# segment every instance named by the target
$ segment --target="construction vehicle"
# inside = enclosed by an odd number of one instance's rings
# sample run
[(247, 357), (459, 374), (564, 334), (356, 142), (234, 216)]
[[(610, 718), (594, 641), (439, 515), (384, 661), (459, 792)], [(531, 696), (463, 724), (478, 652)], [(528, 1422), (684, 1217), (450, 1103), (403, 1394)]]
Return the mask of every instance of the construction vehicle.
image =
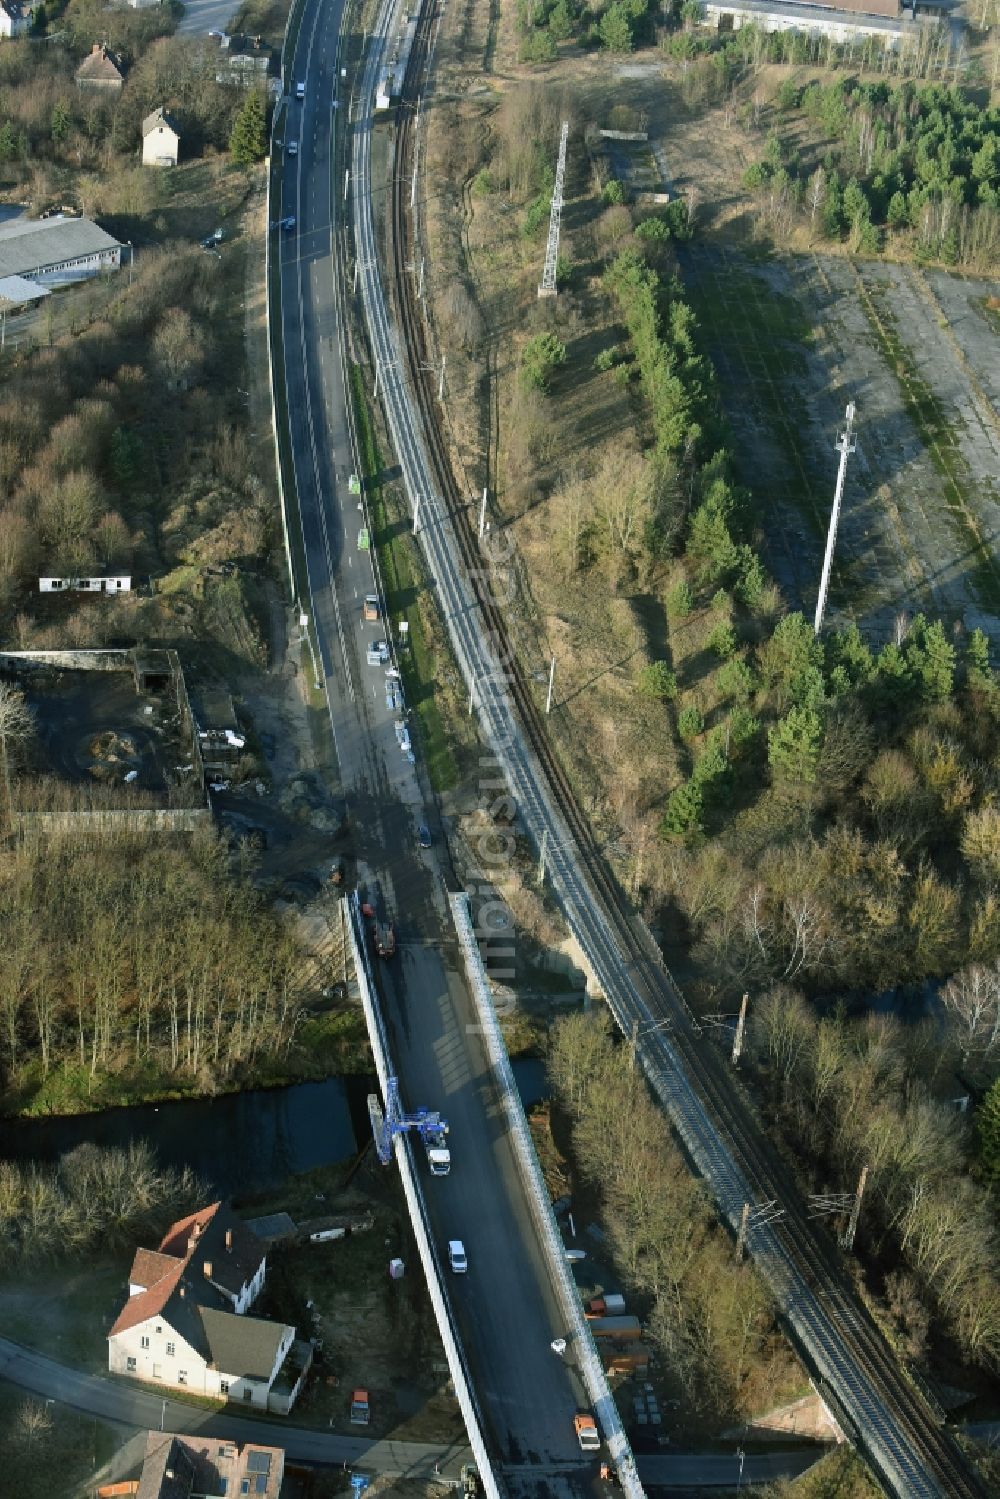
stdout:
[(370, 594), (365, 596), (363, 607), (363, 618), (365, 622), (378, 622), (381, 617), (378, 596), (375, 594)]
[(392, 957), (396, 950), (396, 938), (394, 925), (387, 911), (381, 889), (377, 882), (373, 882), (369, 890), (367, 900), (360, 905), (362, 913), (369, 923), (369, 931), (373, 947), (380, 958), (387, 959)]
[(350, 1424), (366, 1425), (370, 1424), (370, 1407), (367, 1389), (354, 1389), (351, 1397), (350, 1416)]
[(471, 1464), (464, 1464), (460, 1471), (460, 1492), (464, 1499), (476, 1499), (480, 1492), (477, 1469)]
[(580, 1448), (586, 1452), (599, 1450), (601, 1444), (600, 1437), (594, 1416), (588, 1412), (578, 1412), (574, 1418), (574, 1427)]
[[(386, 1106), (384, 1111), (378, 1094), (370, 1094), (367, 1101), (375, 1145), (380, 1162), (385, 1165), (392, 1161), (393, 1143), (397, 1135), (416, 1131), (426, 1143), (428, 1135), (446, 1136), (449, 1126), (438, 1112), (422, 1108), (412, 1113), (405, 1113), (402, 1108), (397, 1078), (389, 1077), (386, 1087)], [(448, 1163), (445, 1171), (435, 1171), (431, 1163), (433, 1174), (446, 1174), (450, 1166), (450, 1154), (445, 1147)]]
[(437, 1176), (450, 1174), (450, 1152), (447, 1143), (448, 1124), (436, 1113), (432, 1114), (428, 1113), (424, 1122), (419, 1128), (425, 1148), (430, 1174)]

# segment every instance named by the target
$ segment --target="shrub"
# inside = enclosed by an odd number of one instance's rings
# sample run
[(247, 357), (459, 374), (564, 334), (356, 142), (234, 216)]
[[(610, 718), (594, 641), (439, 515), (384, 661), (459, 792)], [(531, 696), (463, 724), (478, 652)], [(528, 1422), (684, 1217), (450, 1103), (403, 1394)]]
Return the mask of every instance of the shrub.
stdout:
[(621, 356), (619, 346), (615, 345), (601, 351), (595, 358), (593, 365), (594, 370), (601, 373), (611, 370), (618, 364)]
[(673, 586), (668, 595), (667, 600), (668, 612), (672, 618), (680, 620), (688, 617), (693, 610), (694, 602), (692, 591), (686, 579), (682, 579)]
[(628, 200), (628, 195), (626, 185), (616, 178), (611, 178), (605, 186), (601, 195), (602, 201), (611, 206), (619, 206), (625, 204)]
[(521, 361), (521, 369), (522, 379), (528, 388), (545, 392), (549, 390), (552, 373), (557, 366), (565, 362), (566, 356), (566, 347), (553, 333), (543, 333), (531, 338), (522, 350)]
[(678, 731), (682, 738), (689, 740), (696, 738), (704, 732), (704, 716), (698, 707), (692, 705), (683, 709), (678, 716), (677, 725)]
[(484, 167), (477, 173), (472, 182), (471, 189), (475, 196), (484, 197), (491, 195), (495, 190), (495, 181), (490, 171)]
[(677, 681), (675, 673), (662, 660), (646, 664), (639, 673), (639, 690), (645, 696), (662, 700), (672, 700), (677, 694)]

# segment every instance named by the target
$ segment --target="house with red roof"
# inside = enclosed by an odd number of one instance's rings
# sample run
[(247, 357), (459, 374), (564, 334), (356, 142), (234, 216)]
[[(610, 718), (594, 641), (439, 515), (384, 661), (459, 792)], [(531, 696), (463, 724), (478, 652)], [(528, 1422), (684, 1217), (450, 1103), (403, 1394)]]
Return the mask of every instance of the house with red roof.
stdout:
[(263, 1289), (266, 1273), (266, 1246), (225, 1204), (217, 1202), (173, 1224), (156, 1250), (137, 1249), (129, 1275), (129, 1298), (108, 1334), (110, 1372), (282, 1414), (290, 1412), (312, 1362), (313, 1344), (297, 1338), (295, 1327), (245, 1315)]

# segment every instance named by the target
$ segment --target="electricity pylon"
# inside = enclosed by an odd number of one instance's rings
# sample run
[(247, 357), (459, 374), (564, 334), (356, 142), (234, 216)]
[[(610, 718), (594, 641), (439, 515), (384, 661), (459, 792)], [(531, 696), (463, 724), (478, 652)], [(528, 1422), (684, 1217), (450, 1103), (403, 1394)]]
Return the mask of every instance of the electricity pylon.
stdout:
[(551, 204), (548, 238), (542, 280), (538, 290), (538, 297), (557, 295), (557, 267), (566, 155), (569, 127), (569, 121), (563, 121), (555, 181)]

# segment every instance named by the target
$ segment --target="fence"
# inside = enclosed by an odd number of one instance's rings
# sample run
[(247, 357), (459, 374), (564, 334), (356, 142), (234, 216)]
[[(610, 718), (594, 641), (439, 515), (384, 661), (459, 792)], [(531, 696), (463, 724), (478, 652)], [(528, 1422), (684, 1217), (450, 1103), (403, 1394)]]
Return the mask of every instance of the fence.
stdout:
[[(478, 1469), (483, 1491), (488, 1499), (506, 1499), (506, 1495), (498, 1480), (486, 1448), (482, 1421), (443, 1284), (441, 1269), (427, 1223), (425, 1201), (415, 1173), (406, 1136), (401, 1134), (395, 1138), (395, 1152), (415, 1237), (456, 1393)], [(359, 896), (355, 890), (349, 897), (349, 918), (347, 925), (357, 979), (382, 1094), (385, 1100), (390, 1073), (388, 1044), (381, 1016), (374, 998), (374, 984), (360, 910)]]

